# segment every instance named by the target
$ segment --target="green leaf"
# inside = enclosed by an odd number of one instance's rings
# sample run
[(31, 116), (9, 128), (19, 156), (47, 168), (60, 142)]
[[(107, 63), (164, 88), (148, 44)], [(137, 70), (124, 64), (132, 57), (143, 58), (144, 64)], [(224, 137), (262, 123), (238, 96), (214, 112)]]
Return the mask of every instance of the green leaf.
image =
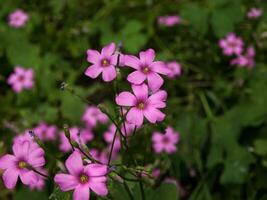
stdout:
[(267, 155), (267, 140), (259, 139), (254, 142), (255, 148), (255, 152), (260, 155), (265, 156), (263, 155)]
[(22, 188), (16, 192), (13, 198), (13, 200), (23, 200), (27, 199), (34, 200), (47, 200), (48, 198), (45, 192), (33, 191), (30, 190), (26, 188)]
[(72, 198), (72, 194), (69, 192), (63, 192), (57, 187), (55, 188), (54, 189), (53, 193), (49, 196), (49, 200), (71, 200)]

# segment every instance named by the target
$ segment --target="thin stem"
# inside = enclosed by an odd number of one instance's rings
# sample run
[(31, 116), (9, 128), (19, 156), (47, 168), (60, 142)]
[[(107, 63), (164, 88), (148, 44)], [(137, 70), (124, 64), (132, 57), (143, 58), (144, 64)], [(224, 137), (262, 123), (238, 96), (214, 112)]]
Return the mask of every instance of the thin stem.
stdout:
[(111, 160), (114, 147), (115, 141), (117, 134), (117, 129), (116, 129), (112, 142), (111, 148), (108, 160), (108, 165), (110, 165)]
[(128, 195), (131, 200), (134, 200), (134, 198), (131, 191), (130, 190), (130, 189), (126, 181), (123, 182), (124, 187), (127, 192)]
[(143, 200), (147, 199), (145, 198), (145, 194), (142, 181), (139, 181), (139, 183), (141, 194), (142, 200)]
[(32, 167), (30, 167), (30, 169), (41, 176), (42, 176), (49, 179), (50, 177), (49, 176), (42, 173), (38, 171)]

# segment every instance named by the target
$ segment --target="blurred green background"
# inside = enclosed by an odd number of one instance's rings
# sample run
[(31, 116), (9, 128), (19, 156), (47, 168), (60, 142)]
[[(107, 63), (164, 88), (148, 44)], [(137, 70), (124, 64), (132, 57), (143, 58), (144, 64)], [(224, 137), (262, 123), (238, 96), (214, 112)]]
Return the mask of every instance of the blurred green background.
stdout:
[[(267, 15), (265, 11), (259, 19), (250, 20), (245, 16), (251, 7), (257, 7), (266, 10), (267, 2), (258, 0), (112, 0), (0, 0), (0, 155), (10, 150), (12, 139), (16, 133), (32, 128), (41, 121), (57, 125), (60, 129), (64, 123), (81, 126), (81, 117), (86, 106), (84, 102), (74, 96), (60, 90), (60, 84), (65, 81), (80, 95), (96, 103), (110, 103), (114, 101), (111, 97), (112, 92), (106, 83), (90, 79), (83, 74), (89, 64), (86, 60), (86, 49), (100, 49), (109, 42), (123, 43), (123, 53), (136, 54), (141, 50), (152, 48), (156, 51), (158, 60), (168, 61), (174, 60), (182, 64), (183, 74), (179, 78), (165, 81), (164, 87), (168, 92), (168, 105), (166, 111), (167, 117), (164, 123), (172, 126), (180, 132), (182, 138), (176, 154), (167, 157), (168, 174), (180, 182), (185, 194), (178, 198), (194, 200), (225, 199), (267, 199), (267, 64), (266, 60), (267, 40)], [(255, 46), (256, 52), (256, 65), (252, 70), (229, 65), (229, 58), (223, 55), (217, 42), (229, 32), (233, 32), (242, 37), (246, 44)], [(7, 83), (7, 79), (16, 65), (34, 69), (35, 75), (34, 79), (35, 83), (32, 90), (26, 90), (16, 95)], [(47, 192), (30, 192), (21, 186), (15, 191), (11, 192), (5, 189), (0, 180), (0, 199), (48, 199)], [(19, 7), (28, 13), (30, 17), (24, 28), (17, 29), (9, 26), (7, 20), (8, 15)], [(173, 27), (159, 26), (157, 22), (158, 15), (180, 15), (182, 23)], [(117, 193), (112, 199), (119, 200), (122, 192), (117, 187)], [(144, 136), (146, 144), (150, 144), (150, 137)], [(164, 189), (157, 194), (167, 194)], [(139, 152), (140, 156), (145, 152)]]

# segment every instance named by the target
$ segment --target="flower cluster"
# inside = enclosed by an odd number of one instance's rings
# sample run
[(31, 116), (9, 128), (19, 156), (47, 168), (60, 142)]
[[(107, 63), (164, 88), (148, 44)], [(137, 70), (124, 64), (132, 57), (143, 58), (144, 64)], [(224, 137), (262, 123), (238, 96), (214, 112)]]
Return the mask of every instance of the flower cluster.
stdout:
[(24, 26), (29, 19), (29, 18), (28, 14), (24, 11), (20, 9), (17, 9), (8, 16), (8, 22), (11, 27), (20, 28)]
[(11, 85), (13, 90), (17, 93), (21, 92), (24, 89), (30, 89), (32, 88), (34, 83), (33, 80), (34, 73), (32, 69), (24, 69), (24, 68), (20, 66), (16, 66), (14, 70), (14, 73), (10, 75), (7, 81), (8, 84)]
[(169, 27), (171, 27), (177, 25), (181, 23), (181, 19), (180, 16), (176, 15), (169, 15), (165, 16), (159, 16), (158, 19), (158, 24), (163, 25)]
[(223, 49), (223, 53), (228, 56), (233, 56), (231, 55), (237, 56), (231, 60), (231, 65), (236, 65), (240, 67), (253, 68), (255, 65), (254, 56), (255, 58), (255, 50), (253, 46), (249, 46), (244, 54), (244, 41), (239, 37), (237, 37), (235, 33), (229, 33), (226, 37), (226, 38), (220, 40), (219, 42), (219, 46)]

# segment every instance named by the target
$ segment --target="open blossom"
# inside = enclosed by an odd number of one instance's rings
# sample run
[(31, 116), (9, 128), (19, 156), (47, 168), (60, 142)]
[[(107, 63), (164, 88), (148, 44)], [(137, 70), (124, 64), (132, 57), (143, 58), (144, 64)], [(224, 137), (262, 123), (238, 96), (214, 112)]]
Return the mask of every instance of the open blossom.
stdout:
[(102, 77), (105, 82), (107, 82), (111, 81), (115, 79), (117, 74), (116, 72), (116, 68), (115, 67), (117, 63), (117, 54), (115, 54), (115, 49), (116, 47), (114, 43), (111, 43), (103, 48), (100, 54), (98, 51), (89, 49), (88, 51), (87, 49), (87, 61), (91, 63), (92, 63), (92, 65), (86, 69), (85, 74), (86, 75), (94, 79), (97, 78), (102, 72)]
[(34, 168), (36, 169), (41, 167), (44, 166), (45, 162), (44, 156), (44, 152), (40, 147), (36, 146), (32, 143), (28, 141), (23, 141), (25, 142), (15, 142), (12, 147), (14, 155), (10, 154), (3, 155), (0, 159), (0, 169), (4, 170), (3, 176), (2, 176), (5, 186), (9, 189), (13, 189), (16, 185), (18, 178), (19, 177), (23, 184), (27, 185), (31, 185), (36, 183), (38, 180), (38, 175), (32, 170), (29, 168)]
[[(89, 141), (91, 141), (94, 137), (94, 136), (91, 130), (87, 129), (83, 129), (79, 130), (80, 129), (76, 127), (72, 127), (69, 129), (70, 135), (70, 139), (73, 140), (79, 144), (85, 144)], [(60, 142), (59, 149), (63, 152), (68, 152), (72, 149), (71, 144), (70, 144), (68, 139), (65, 135), (63, 131), (60, 134)]]
[(166, 152), (166, 153), (170, 154), (176, 152), (177, 148), (176, 145), (179, 141), (180, 140), (180, 136), (179, 133), (175, 132), (171, 127), (167, 127), (164, 134), (158, 132), (154, 132), (152, 136), (153, 148), (156, 153)]
[(226, 38), (220, 40), (219, 42), (219, 46), (223, 49), (223, 53), (226, 55), (240, 55), (242, 53), (244, 44), (243, 40), (239, 37), (236, 36), (235, 33), (229, 33), (226, 37)]
[(126, 116), (127, 121), (130, 123), (135, 125), (139, 127), (143, 124), (144, 116), (149, 122), (154, 123), (161, 121), (165, 118), (165, 114), (158, 109), (166, 107), (166, 103), (165, 103), (167, 96), (167, 95), (166, 91), (160, 90), (153, 94), (149, 96), (148, 95), (148, 88), (146, 84), (141, 84), (143, 85), (132, 85), (133, 94), (129, 92), (121, 92), (116, 98), (116, 103), (121, 106), (125, 106), (130, 107), (130, 109)]
[(253, 19), (253, 18), (257, 18), (261, 16), (263, 12), (262, 9), (256, 8), (251, 8), (247, 14), (247, 17)]
[(27, 13), (20, 9), (17, 9), (8, 16), (8, 22), (10, 26), (17, 28), (23, 27), (26, 23), (28, 21), (29, 17)]
[(181, 75), (182, 71), (181, 65), (177, 62), (175, 61), (170, 61), (172, 62), (167, 62), (166, 64), (168, 69), (169, 67), (170, 71), (167, 75), (169, 79), (170, 78), (171, 79)]
[(35, 133), (38, 138), (45, 141), (50, 140), (55, 140), (57, 136), (56, 134), (57, 132), (57, 127), (53, 125), (48, 125), (47, 123), (43, 122), (39, 123), (34, 129), (34, 131)]
[(248, 47), (245, 55), (240, 55), (236, 57), (238, 58), (234, 58), (231, 62), (231, 65), (239, 65), (237, 66), (242, 67), (253, 68), (255, 65), (255, 59), (254, 61), (255, 54), (255, 50), (253, 46), (249, 46), (251, 47)]
[(108, 121), (108, 117), (103, 113), (100, 110), (100, 109), (95, 106), (91, 106), (87, 107), (82, 117), (82, 121), (84, 121), (88, 127), (93, 128), (97, 125), (98, 122), (104, 124), (102, 123), (106, 123)]
[(162, 78), (159, 74), (167, 75), (169, 73), (169, 69), (165, 66), (164, 62), (158, 61), (154, 61), (155, 57), (155, 53), (153, 49), (147, 49), (149, 50), (139, 52), (139, 56), (140, 58), (130, 55), (125, 55), (124, 59), (125, 65), (133, 68), (137, 71), (135, 71), (128, 75), (127, 79), (130, 83), (138, 85), (144, 83), (145, 80), (147, 80), (149, 88), (153, 91), (157, 90), (162, 86), (164, 82)]
[(94, 164), (92, 163), (84, 166), (82, 158), (80, 154), (75, 150), (68, 158), (65, 163), (65, 165), (69, 173), (67, 174), (62, 173), (56, 174), (54, 180), (63, 192), (68, 191), (74, 190), (73, 195), (74, 200), (90, 200), (90, 192), (91, 190), (100, 196), (106, 196), (108, 193), (107, 184), (106, 186), (107, 178), (106, 179), (107, 171), (107, 166), (99, 164)]
[(21, 92), (24, 89), (31, 89), (33, 86), (33, 76), (34, 74), (32, 69), (25, 69), (19, 66), (16, 66), (13, 74), (10, 75), (7, 81), (8, 84), (11, 85), (13, 90), (17, 93)]
[(167, 16), (159, 16), (158, 18), (158, 22), (159, 24), (164, 25), (170, 27), (175, 25), (180, 24), (181, 20), (180, 16), (174, 15), (171, 15)]

